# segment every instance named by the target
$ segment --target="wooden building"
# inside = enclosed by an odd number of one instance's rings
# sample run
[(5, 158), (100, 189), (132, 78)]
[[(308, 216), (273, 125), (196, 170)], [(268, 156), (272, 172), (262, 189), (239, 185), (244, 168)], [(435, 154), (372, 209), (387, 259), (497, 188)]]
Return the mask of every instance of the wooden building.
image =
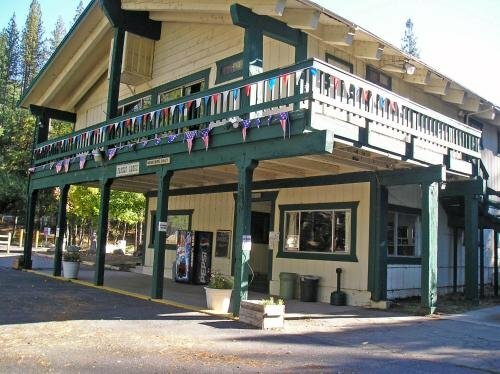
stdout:
[[(494, 284), (497, 293), (498, 269), (500, 115), (496, 106), (450, 78), (349, 21), (307, 0), (243, 0), (238, 3), (225, 0), (100, 0), (91, 3), (22, 98), (21, 104), (39, 118), (30, 177), (27, 231), (31, 238), (38, 190), (60, 186), (61, 193), (57, 232), (64, 232), (67, 193), (71, 184), (101, 187), (101, 202), (95, 283), (103, 285), (108, 206), (110, 189), (140, 192), (148, 197), (146, 245), (143, 271), (152, 274), (151, 297), (162, 298), (163, 276), (171, 277), (174, 237), (163, 228), (203, 230), (228, 238), (231, 245), (213, 251), (212, 267), (235, 277), (235, 315), (239, 310), (239, 301), (256, 284), (277, 295), (281, 271), (320, 276), (320, 300), (326, 303), (336, 287), (335, 268), (342, 268), (342, 287), (352, 305), (384, 306), (387, 299), (421, 294), (423, 307), (433, 313), (438, 293), (464, 289), (467, 299), (477, 300), (485, 285)], [(75, 123), (73, 133), (62, 138), (48, 139), (51, 118)], [(63, 237), (58, 236), (53, 274), (60, 275)], [(31, 265), (31, 241), (26, 239), (25, 253), (27, 268)]]

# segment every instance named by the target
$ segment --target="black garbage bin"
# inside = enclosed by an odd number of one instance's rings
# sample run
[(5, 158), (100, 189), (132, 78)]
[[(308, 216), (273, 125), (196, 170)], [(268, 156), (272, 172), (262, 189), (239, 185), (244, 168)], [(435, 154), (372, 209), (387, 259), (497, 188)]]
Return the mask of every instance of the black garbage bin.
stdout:
[(320, 278), (316, 276), (310, 275), (301, 275), (300, 278), (300, 301), (307, 302), (316, 302), (318, 295), (318, 287)]

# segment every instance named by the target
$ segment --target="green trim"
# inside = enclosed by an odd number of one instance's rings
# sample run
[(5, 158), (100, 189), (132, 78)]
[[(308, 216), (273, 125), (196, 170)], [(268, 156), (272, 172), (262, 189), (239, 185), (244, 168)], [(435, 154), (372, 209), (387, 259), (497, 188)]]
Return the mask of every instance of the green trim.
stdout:
[(125, 35), (125, 29), (122, 27), (114, 27), (114, 35), (112, 47), (112, 53), (109, 76), (110, 75), (108, 86), (108, 94), (107, 103), (106, 120), (110, 120), (118, 116), (118, 108), (121, 74), (122, 67)]
[(416, 208), (404, 206), (392, 204), (388, 204), (388, 211), (417, 215), (421, 215), (422, 210), (418, 208)]
[[(358, 262), (356, 254), (357, 230), (357, 209), (360, 202), (340, 202), (336, 203), (326, 203), (304, 204), (295, 204), (279, 205), (280, 212), (279, 225), (279, 230), (280, 234), (277, 258), (288, 258), (310, 260), (323, 260), (330, 261), (353, 262)], [(299, 210), (320, 210), (323, 209), (331, 210), (340, 209), (351, 209), (351, 234), (350, 253), (346, 254), (332, 253), (288, 252), (284, 250), (284, 215), (286, 211)]]
[(409, 264), (417, 265), (421, 265), (422, 261), (421, 257), (416, 257), (396, 256), (389, 256), (391, 255), (387, 256), (387, 264), (393, 265), (391, 264), (411, 265)]
[(62, 49), (65, 48), (68, 41), (73, 35), (93, 7), (97, 6), (98, 0), (92, 0), (85, 9), (70, 29), (66, 35), (52, 54), (48, 60), (36, 76), (32, 81), (29, 86), (22, 95), (17, 104), (17, 106), (21, 106), (22, 103), (29, 94), (30, 94), (34, 87), (45, 73), (46, 71), (51, 65)]
[[(234, 55), (233, 55), (217, 61), (216, 64), (216, 77), (215, 84), (223, 83), (224, 82), (238, 78), (243, 76), (243, 53), (239, 53)], [(241, 59), (242, 65), (241, 69), (228, 74), (223, 74), (222, 70), (225, 66), (233, 64)]]
[(151, 107), (144, 109), (146, 112), (158, 104), (158, 97), (160, 93), (179, 87), (183, 86), (189, 83), (201, 80), (203, 80), (206, 88), (208, 88), (209, 79), (211, 68), (208, 68), (200, 71), (166, 83), (159, 86), (154, 87), (150, 89), (126, 98), (119, 101), (118, 108), (128, 104), (146, 97), (151, 95)]
[(35, 105), (31, 104), (29, 108), (32, 115), (37, 116), (45, 116), (51, 119), (54, 119), (66, 122), (75, 123), (77, 119), (76, 113), (73, 113), (56, 109), (45, 107)]
[(329, 53), (325, 53), (325, 62), (328, 63), (328, 59), (334, 60), (334, 61), (338, 63), (343, 64), (349, 67), (349, 73), (353, 74), (353, 64), (332, 54)]
[(380, 171), (376, 173), (380, 184), (386, 186), (398, 185), (419, 184), (437, 182), (446, 182), (446, 168), (441, 165), (436, 165), (434, 166), (413, 168), (408, 170)]
[[(169, 216), (180, 215), (186, 215), (189, 217), (188, 224), (188, 230), (192, 230), (192, 217), (195, 209), (186, 209), (184, 210), (169, 210), (167, 213), (167, 221)], [(147, 226), (150, 238), (148, 248), (154, 248), (154, 231), (155, 231), (153, 226)], [(156, 210), (151, 210), (149, 215), (151, 218), (151, 222), (154, 222), (156, 219)], [(176, 250), (176, 245), (166, 244), (166, 250)]]

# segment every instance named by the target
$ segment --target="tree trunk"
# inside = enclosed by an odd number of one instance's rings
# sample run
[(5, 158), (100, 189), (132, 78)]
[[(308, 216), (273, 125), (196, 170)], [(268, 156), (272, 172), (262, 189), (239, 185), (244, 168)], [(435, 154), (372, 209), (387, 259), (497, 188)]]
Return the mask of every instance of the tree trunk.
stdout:
[(143, 244), (143, 221), (141, 221), (139, 227), (139, 245), (142, 246)]
[(138, 249), (138, 224), (136, 221), (135, 226), (135, 236), (134, 247), (134, 251), (135, 253)]
[(124, 226), (123, 236), (122, 240), (126, 240), (127, 227), (127, 223), (125, 221)]

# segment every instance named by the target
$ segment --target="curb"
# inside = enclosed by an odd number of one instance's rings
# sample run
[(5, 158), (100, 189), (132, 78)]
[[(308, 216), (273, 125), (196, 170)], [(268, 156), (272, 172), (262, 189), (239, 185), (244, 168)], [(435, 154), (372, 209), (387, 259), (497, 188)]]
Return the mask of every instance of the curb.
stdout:
[(114, 293), (121, 295), (165, 305), (194, 312), (196, 312), (225, 319), (237, 321), (237, 318), (228, 313), (227, 314), (219, 313), (207, 309), (203, 309), (166, 299), (154, 299), (148, 296), (136, 293), (105, 286), (97, 286), (92, 283), (75, 279), (69, 279), (57, 276), (34, 270), (23, 269), (22, 271), (42, 276), (63, 282), (67, 282)]

